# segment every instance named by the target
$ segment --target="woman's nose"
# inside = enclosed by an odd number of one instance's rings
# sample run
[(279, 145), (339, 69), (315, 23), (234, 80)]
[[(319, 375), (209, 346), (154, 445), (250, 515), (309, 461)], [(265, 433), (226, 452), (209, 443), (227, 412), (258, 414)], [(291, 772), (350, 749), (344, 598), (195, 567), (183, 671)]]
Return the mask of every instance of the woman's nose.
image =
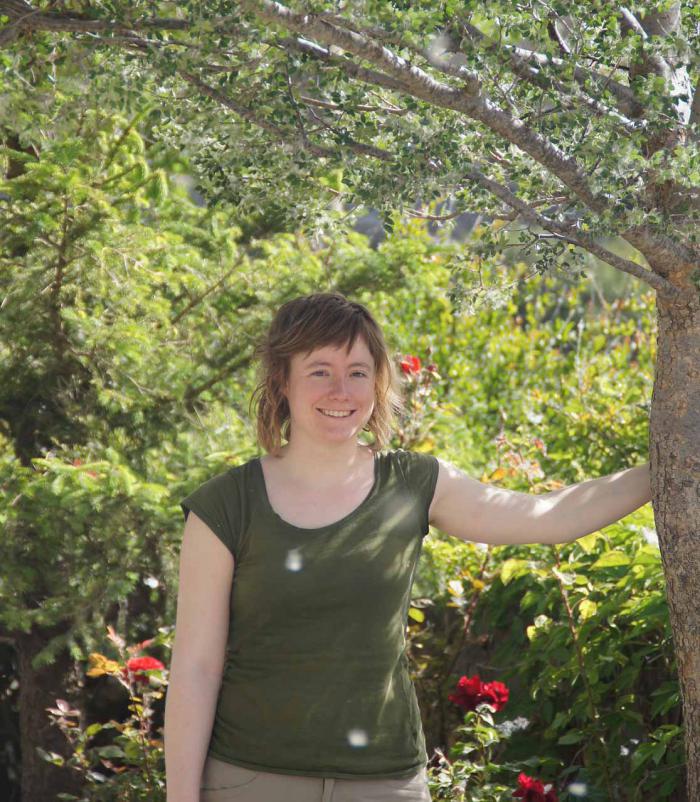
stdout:
[(336, 396), (340, 396), (345, 397), (348, 393), (348, 382), (344, 377), (339, 377), (332, 380), (331, 391), (331, 395)]

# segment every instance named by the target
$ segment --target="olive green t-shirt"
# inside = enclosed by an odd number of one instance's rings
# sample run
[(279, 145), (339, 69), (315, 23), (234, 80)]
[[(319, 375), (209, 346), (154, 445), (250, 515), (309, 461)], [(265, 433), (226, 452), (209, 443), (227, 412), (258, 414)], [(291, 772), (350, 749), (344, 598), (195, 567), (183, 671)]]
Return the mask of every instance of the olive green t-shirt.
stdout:
[(208, 753), (215, 758), (254, 770), (284, 774), (357, 779), (410, 777), (426, 765), (427, 757), (420, 713), (405, 654), (405, 632), (414, 576), (424, 537), (429, 532), (428, 513), (437, 481), (439, 462), (431, 455), (399, 449), (374, 453), (374, 486), (359, 506), (340, 520), (319, 528), (301, 528), (284, 521), (270, 506), (259, 457), (210, 478), (180, 502), (186, 519), (189, 509), (195, 512), (232, 552), (235, 561), (226, 659)]

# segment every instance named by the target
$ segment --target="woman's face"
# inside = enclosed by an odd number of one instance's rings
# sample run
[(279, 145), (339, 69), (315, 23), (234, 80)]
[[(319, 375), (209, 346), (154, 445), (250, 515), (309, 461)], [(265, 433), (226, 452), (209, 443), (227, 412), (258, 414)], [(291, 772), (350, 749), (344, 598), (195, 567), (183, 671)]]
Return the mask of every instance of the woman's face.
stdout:
[[(357, 434), (365, 427), (373, 412), (375, 400), (375, 368), (372, 356), (364, 340), (358, 336), (350, 352), (346, 353), (347, 343), (338, 348), (330, 345), (315, 350), (307, 356), (301, 353), (292, 355), (290, 367), (290, 377), (285, 392), (289, 405), (292, 425), (292, 436), (296, 439), (301, 436), (334, 441), (343, 441), (356, 438)], [(330, 412), (349, 413), (341, 417), (334, 417), (323, 413)]]

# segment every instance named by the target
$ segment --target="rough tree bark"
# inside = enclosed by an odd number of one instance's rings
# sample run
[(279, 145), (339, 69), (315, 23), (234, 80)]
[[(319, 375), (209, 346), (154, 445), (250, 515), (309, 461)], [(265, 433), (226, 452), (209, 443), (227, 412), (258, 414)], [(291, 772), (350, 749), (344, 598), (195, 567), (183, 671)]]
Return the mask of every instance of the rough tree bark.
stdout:
[(70, 697), (71, 690), (68, 685), (75, 672), (74, 662), (67, 650), (58, 653), (55, 661), (50, 665), (34, 669), (32, 661), (50, 639), (65, 633), (68, 624), (61, 626), (37, 629), (26, 633), (17, 633), (14, 637), (20, 680), (19, 696), (20, 744), (22, 759), (21, 783), (23, 800), (45, 802), (56, 799), (58, 793), (70, 793), (79, 797), (83, 784), (81, 775), (69, 772), (44, 760), (36, 751), (38, 746), (48, 752), (53, 752), (66, 758), (70, 756), (71, 749), (60, 729), (51, 724), (46, 708), (56, 708), (56, 699)]
[(652, 482), (652, 504), (666, 581), (666, 586), (683, 705), (688, 795), (691, 802), (700, 800), (700, 607), (697, 600), (700, 576), (700, 302), (696, 288), (688, 281), (686, 276), (678, 276), (678, 286), (686, 287), (682, 300), (668, 298), (657, 292), (656, 303), (658, 320), (656, 370), (650, 416), (650, 463)]

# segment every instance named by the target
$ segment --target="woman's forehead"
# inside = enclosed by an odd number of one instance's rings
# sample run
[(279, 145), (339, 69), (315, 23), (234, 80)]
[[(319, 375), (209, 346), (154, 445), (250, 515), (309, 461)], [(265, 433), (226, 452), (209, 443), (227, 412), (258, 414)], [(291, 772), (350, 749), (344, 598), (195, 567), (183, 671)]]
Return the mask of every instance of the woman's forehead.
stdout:
[(352, 349), (348, 350), (348, 341), (340, 346), (331, 344), (315, 348), (308, 352), (294, 354), (294, 358), (301, 364), (308, 364), (320, 360), (327, 360), (330, 362), (350, 362), (356, 360), (366, 361), (370, 367), (373, 361), (369, 348), (361, 337), (357, 337), (353, 345)]

